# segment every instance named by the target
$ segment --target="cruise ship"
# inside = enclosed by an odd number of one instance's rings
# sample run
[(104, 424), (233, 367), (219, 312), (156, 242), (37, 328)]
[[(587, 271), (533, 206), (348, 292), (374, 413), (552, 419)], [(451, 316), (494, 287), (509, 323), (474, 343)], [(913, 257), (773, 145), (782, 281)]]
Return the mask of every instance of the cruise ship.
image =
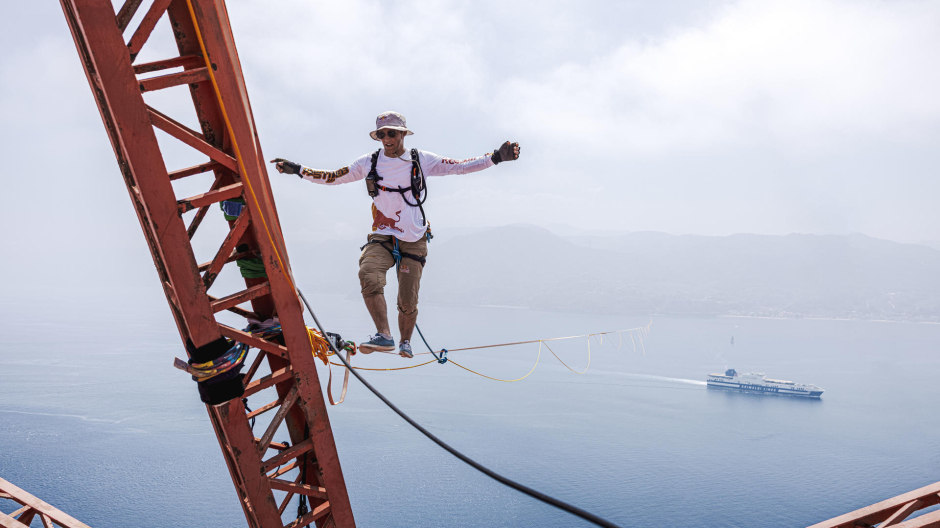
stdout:
[(726, 370), (725, 374), (709, 374), (707, 381), (707, 386), (729, 390), (775, 395), (788, 395), (815, 398), (820, 398), (824, 390), (812, 384), (801, 384), (790, 381), (778, 380), (766, 378), (763, 373), (752, 373), (738, 374), (734, 368)]

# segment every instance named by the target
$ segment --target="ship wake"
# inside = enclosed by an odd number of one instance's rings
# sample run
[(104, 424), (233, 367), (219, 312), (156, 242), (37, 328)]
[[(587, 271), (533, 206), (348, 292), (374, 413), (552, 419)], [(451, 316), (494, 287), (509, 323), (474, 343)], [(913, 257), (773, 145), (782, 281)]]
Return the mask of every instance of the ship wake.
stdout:
[(635, 379), (650, 380), (687, 384), (701, 386), (707, 386), (706, 382), (697, 380), (671, 377), (623, 372), (607, 372), (606, 375), (610, 375)]

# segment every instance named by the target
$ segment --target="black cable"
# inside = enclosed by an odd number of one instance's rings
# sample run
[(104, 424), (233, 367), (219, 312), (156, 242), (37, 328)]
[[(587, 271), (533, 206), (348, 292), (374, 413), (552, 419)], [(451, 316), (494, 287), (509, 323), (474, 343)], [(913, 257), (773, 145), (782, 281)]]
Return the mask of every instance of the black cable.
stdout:
[[(249, 413), (253, 412), (252, 411), (248, 405), (248, 398), (246, 397), (247, 398), (242, 398), (242, 401), (246, 411)], [(250, 421), (250, 427), (253, 431), (254, 424), (255, 426), (256, 417), (252, 417)]]
[[(620, 528), (619, 526), (584, 510), (544, 494), (500, 475), (478, 463), (444, 442), (419, 424), (402, 411), (370, 384), (354, 369), (349, 364), (331, 342), (327, 340), (334, 353), (357, 379), (399, 416), (439, 446), (467, 464), (495, 480), (507, 486), (530, 496), (536, 499), (600, 526), (607, 528)], [(301, 291), (297, 288), (298, 294), (313, 318), (322, 335), (326, 335), (325, 330), (321, 324)]]

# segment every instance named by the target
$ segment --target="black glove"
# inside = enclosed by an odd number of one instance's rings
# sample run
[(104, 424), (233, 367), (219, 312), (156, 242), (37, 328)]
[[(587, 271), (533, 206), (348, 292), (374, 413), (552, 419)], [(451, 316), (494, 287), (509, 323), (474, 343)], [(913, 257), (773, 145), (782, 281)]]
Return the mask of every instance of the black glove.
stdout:
[(271, 163), (275, 163), (280, 172), (287, 174), (295, 174), (302, 178), (301, 171), (301, 165), (292, 162), (282, 158), (277, 158), (271, 161)]
[(514, 148), (518, 148), (518, 143), (511, 143), (506, 141), (492, 154), (491, 158), (496, 165), (503, 161), (510, 161), (518, 159), (518, 155), (514, 152)]

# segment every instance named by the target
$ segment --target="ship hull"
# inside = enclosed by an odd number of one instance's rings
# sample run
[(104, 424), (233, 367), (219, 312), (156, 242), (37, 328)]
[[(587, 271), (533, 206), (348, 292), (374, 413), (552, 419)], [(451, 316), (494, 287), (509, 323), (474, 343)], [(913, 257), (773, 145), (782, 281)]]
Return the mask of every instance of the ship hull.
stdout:
[(758, 394), (769, 395), (790, 396), (808, 398), (821, 398), (824, 390), (806, 390), (794, 388), (779, 387), (747, 383), (741, 383), (733, 381), (721, 381), (708, 379), (707, 384), (708, 388), (715, 388), (734, 391)]

